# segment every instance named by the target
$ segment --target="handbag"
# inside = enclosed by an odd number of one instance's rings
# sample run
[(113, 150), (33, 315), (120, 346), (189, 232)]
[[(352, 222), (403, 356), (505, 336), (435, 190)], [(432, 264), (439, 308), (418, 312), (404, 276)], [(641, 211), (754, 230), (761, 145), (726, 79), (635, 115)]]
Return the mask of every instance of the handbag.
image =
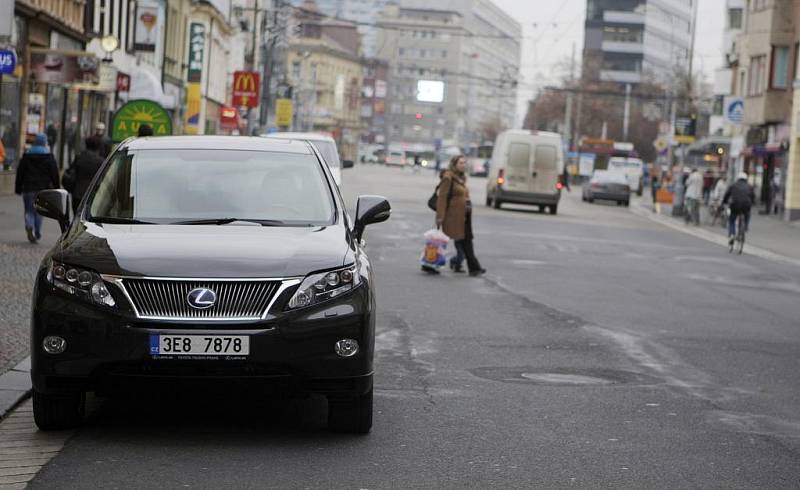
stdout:
[[(427, 203), (428, 207), (433, 211), (437, 211), (438, 191), (442, 183), (439, 183), (434, 190), (433, 194), (432, 194)], [(451, 200), (453, 196), (453, 184), (451, 183), (447, 198), (447, 205), (448, 209)]]

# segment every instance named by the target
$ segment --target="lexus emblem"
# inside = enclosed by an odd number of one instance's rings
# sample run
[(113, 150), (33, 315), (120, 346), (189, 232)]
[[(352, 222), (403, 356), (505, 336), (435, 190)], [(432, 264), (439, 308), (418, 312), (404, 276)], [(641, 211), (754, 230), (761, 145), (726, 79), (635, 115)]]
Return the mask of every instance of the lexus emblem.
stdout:
[(216, 293), (212, 290), (207, 288), (195, 288), (188, 293), (187, 300), (190, 307), (197, 309), (207, 309), (211, 307), (216, 303), (217, 297)]

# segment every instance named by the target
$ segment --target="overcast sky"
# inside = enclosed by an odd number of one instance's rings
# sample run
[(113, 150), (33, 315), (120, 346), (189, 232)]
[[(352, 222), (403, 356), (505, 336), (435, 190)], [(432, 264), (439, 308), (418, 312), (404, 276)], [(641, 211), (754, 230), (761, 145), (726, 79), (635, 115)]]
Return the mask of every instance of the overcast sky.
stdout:
[[(586, 0), (492, 0), (522, 24), (524, 39), (521, 66), (523, 80), (520, 85), (520, 100), (518, 106), (518, 121), (524, 118), (528, 100), (532, 98), (538, 88), (555, 83), (565, 74), (561, 68), (568, 65), (574, 45), (576, 65), (580, 65), (586, 4)], [(725, 13), (725, 0), (699, 0), (694, 69), (704, 72), (709, 82), (713, 81), (713, 73), (723, 60), (721, 50)]]

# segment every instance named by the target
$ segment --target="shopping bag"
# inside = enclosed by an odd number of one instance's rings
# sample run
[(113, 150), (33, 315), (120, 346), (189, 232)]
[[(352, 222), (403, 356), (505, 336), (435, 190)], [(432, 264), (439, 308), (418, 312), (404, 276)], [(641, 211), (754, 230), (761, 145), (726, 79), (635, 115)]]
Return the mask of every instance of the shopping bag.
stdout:
[(431, 229), (424, 233), (425, 242), (423, 252), (419, 262), (424, 266), (431, 267), (437, 269), (446, 265), (447, 261), (446, 256), (446, 249), (450, 239), (441, 231), (437, 229)]

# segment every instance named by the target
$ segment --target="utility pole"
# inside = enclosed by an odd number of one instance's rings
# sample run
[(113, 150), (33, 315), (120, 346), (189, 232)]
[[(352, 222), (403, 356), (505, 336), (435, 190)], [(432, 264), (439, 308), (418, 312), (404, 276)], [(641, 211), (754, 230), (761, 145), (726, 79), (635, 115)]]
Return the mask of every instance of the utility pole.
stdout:
[[(572, 120), (573, 98), (574, 96), (573, 91), (569, 91), (567, 95), (565, 111), (564, 130), (564, 134), (567, 145), (567, 149), (568, 151), (572, 149), (572, 143), (571, 139), (572, 133)], [(570, 71), (570, 86), (571, 88), (574, 82), (575, 62), (575, 45), (573, 42), (572, 49)]]
[(628, 83), (625, 88), (624, 118), (623, 121), (623, 141), (628, 141), (629, 129), (630, 111), (631, 85), (632, 84)]

